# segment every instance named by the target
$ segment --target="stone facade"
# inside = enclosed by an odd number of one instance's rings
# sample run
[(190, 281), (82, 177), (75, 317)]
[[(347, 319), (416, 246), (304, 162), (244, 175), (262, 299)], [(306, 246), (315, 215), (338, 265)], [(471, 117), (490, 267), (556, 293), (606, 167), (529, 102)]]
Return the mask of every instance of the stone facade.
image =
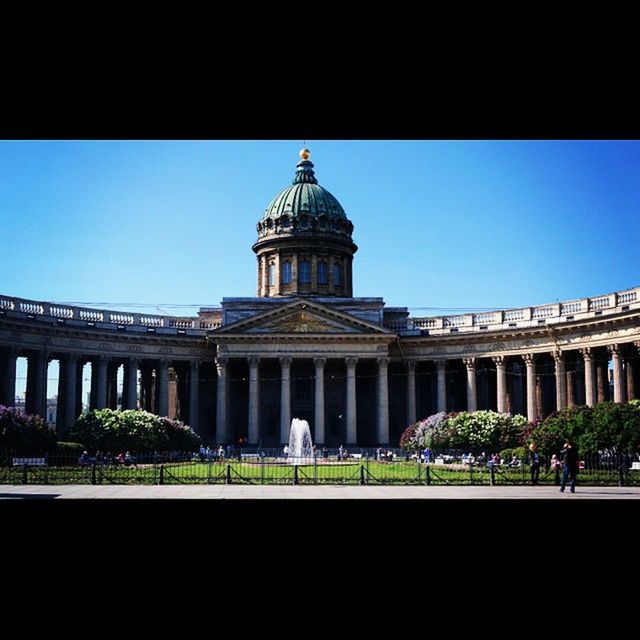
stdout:
[[(520, 309), (413, 319), (405, 308), (387, 308), (381, 298), (352, 298), (351, 261), (357, 248), (351, 239), (353, 226), (333, 196), (317, 185), (307, 151), (298, 165), (294, 185), (274, 198), (258, 225), (258, 240), (253, 247), (258, 259), (258, 297), (223, 299), (221, 309), (203, 309), (193, 318), (158, 316), (99, 310), (0, 296), (0, 404), (15, 404), (16, 358), (28, 358), (25, 410), (45, 415), (48, 363), (59, 360), (57, 428), (64, 434), (80, 413), (83, 367), (91, 362), (91, 408), (117, 406), (116, 372), (123, 367), (122, 406), (175, 416), (192, 425), (208, 443), (234, 442), (241, 437), (253, 445), (273, 446), (286, 442), (292, 417), (308, 419), (317, 445), (395, 445), (407, 424), (437, 411), (490, 409), (527, 415), (530, 421), (570, 404), (590, 404), (609, 399), (619, 402), (639, 397), (640, 288), (589, 298)], [(300, 262), (307, 263), (300, 278)]]

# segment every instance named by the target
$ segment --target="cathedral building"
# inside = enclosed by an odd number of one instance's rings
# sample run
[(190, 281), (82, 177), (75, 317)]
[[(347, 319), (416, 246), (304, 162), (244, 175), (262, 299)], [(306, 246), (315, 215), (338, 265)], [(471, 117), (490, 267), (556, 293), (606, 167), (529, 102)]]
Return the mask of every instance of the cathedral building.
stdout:
[[(640, 345), (640, 288), (533, 307), (438, 317), (411, 317), (407, 308), (387, 307), (383, 299), (354, 297), (352, 266), (358, 248), (354, 241), (354, 226), (336, 197), (318, 183), (308, 149), (301, 152), (292, 183), (271, 200), (257, 224), (256, 257), (256, 298), (224, 297), (220, 308), (202, 308), (196, 317), (175, 317), (83, 308), (0, 295), (0, 404), (16, 404), (16, 358), (27, 357), (26, 411), (46, 415), (47, 368), (52, 360), (59, 360), (57, 427), (62, 437), (82, 411), (82, 379), (91, 376), (90, 407), (139, 408), (184, 420), (209, 443), (235, 443), (241, 438), (255, 446), (278, 446), (287, 441), (292, 417), (308, 420), (315, 444), (331, 446), (396, 445), (406, 425), (436, 412), (486, 409), (525, 414), (531, 421), (566, 406), (612, 400), (619, 402), (640, 397), (638, 349)], [(124, 383), (121, 400), (118, 393), (118, 371)]]

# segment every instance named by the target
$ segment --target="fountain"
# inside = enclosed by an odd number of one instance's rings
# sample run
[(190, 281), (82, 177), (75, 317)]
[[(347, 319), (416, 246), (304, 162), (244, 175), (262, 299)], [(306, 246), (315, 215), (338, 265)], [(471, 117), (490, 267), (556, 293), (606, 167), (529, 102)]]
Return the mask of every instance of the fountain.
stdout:
[(291, 425), (289, 441), (289, 451), (288, 456), (291, 463), (298, 463), (313, 460), (313, 445), (309, 425), (307, 421), (294, 418)]

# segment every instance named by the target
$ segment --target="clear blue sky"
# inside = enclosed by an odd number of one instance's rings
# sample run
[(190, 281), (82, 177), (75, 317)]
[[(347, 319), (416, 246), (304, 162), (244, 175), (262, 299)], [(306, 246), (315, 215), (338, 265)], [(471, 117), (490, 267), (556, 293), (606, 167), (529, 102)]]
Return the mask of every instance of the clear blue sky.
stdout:
[[(417, 316), (439, 314), (438, 308), (510, 308), (594, 295), (639, 285), (640, 197), (640, 142), (610, 141), (308, 141), (319, 182), (337, 197), (355, 226), (354, 295), (384, 297), (388, 306), (409, 306)], [(169, 305), (218, 305), (223, 296), (255, 296), (256, 272), (252, 244), (256, 238), (255, 225), (272, 197), (291, 182), (302, 141), (20, 142), (0, 142), (0, 217), (3, 240), (0, 264), (0, 293), (47, 301), (109, 303), (116, 308), (130, 308), (125, 303), (147, 303), (150, 310), (189, 315), (196, 311)]]

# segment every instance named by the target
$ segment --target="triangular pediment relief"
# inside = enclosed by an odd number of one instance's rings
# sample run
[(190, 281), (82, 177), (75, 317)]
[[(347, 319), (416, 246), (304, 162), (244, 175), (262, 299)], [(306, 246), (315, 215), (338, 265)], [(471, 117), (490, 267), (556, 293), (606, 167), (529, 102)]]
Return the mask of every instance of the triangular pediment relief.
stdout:
[(243, 319), (222, 327), (214, 333), (219, 334), (231, 333), (236, 334), (367, 334), (377, 333), (386, 335), (389, 331), (381, 327), (345, 313), (336, 311), (324, 305), (307, 301), (297, 301), (272, 310)]

